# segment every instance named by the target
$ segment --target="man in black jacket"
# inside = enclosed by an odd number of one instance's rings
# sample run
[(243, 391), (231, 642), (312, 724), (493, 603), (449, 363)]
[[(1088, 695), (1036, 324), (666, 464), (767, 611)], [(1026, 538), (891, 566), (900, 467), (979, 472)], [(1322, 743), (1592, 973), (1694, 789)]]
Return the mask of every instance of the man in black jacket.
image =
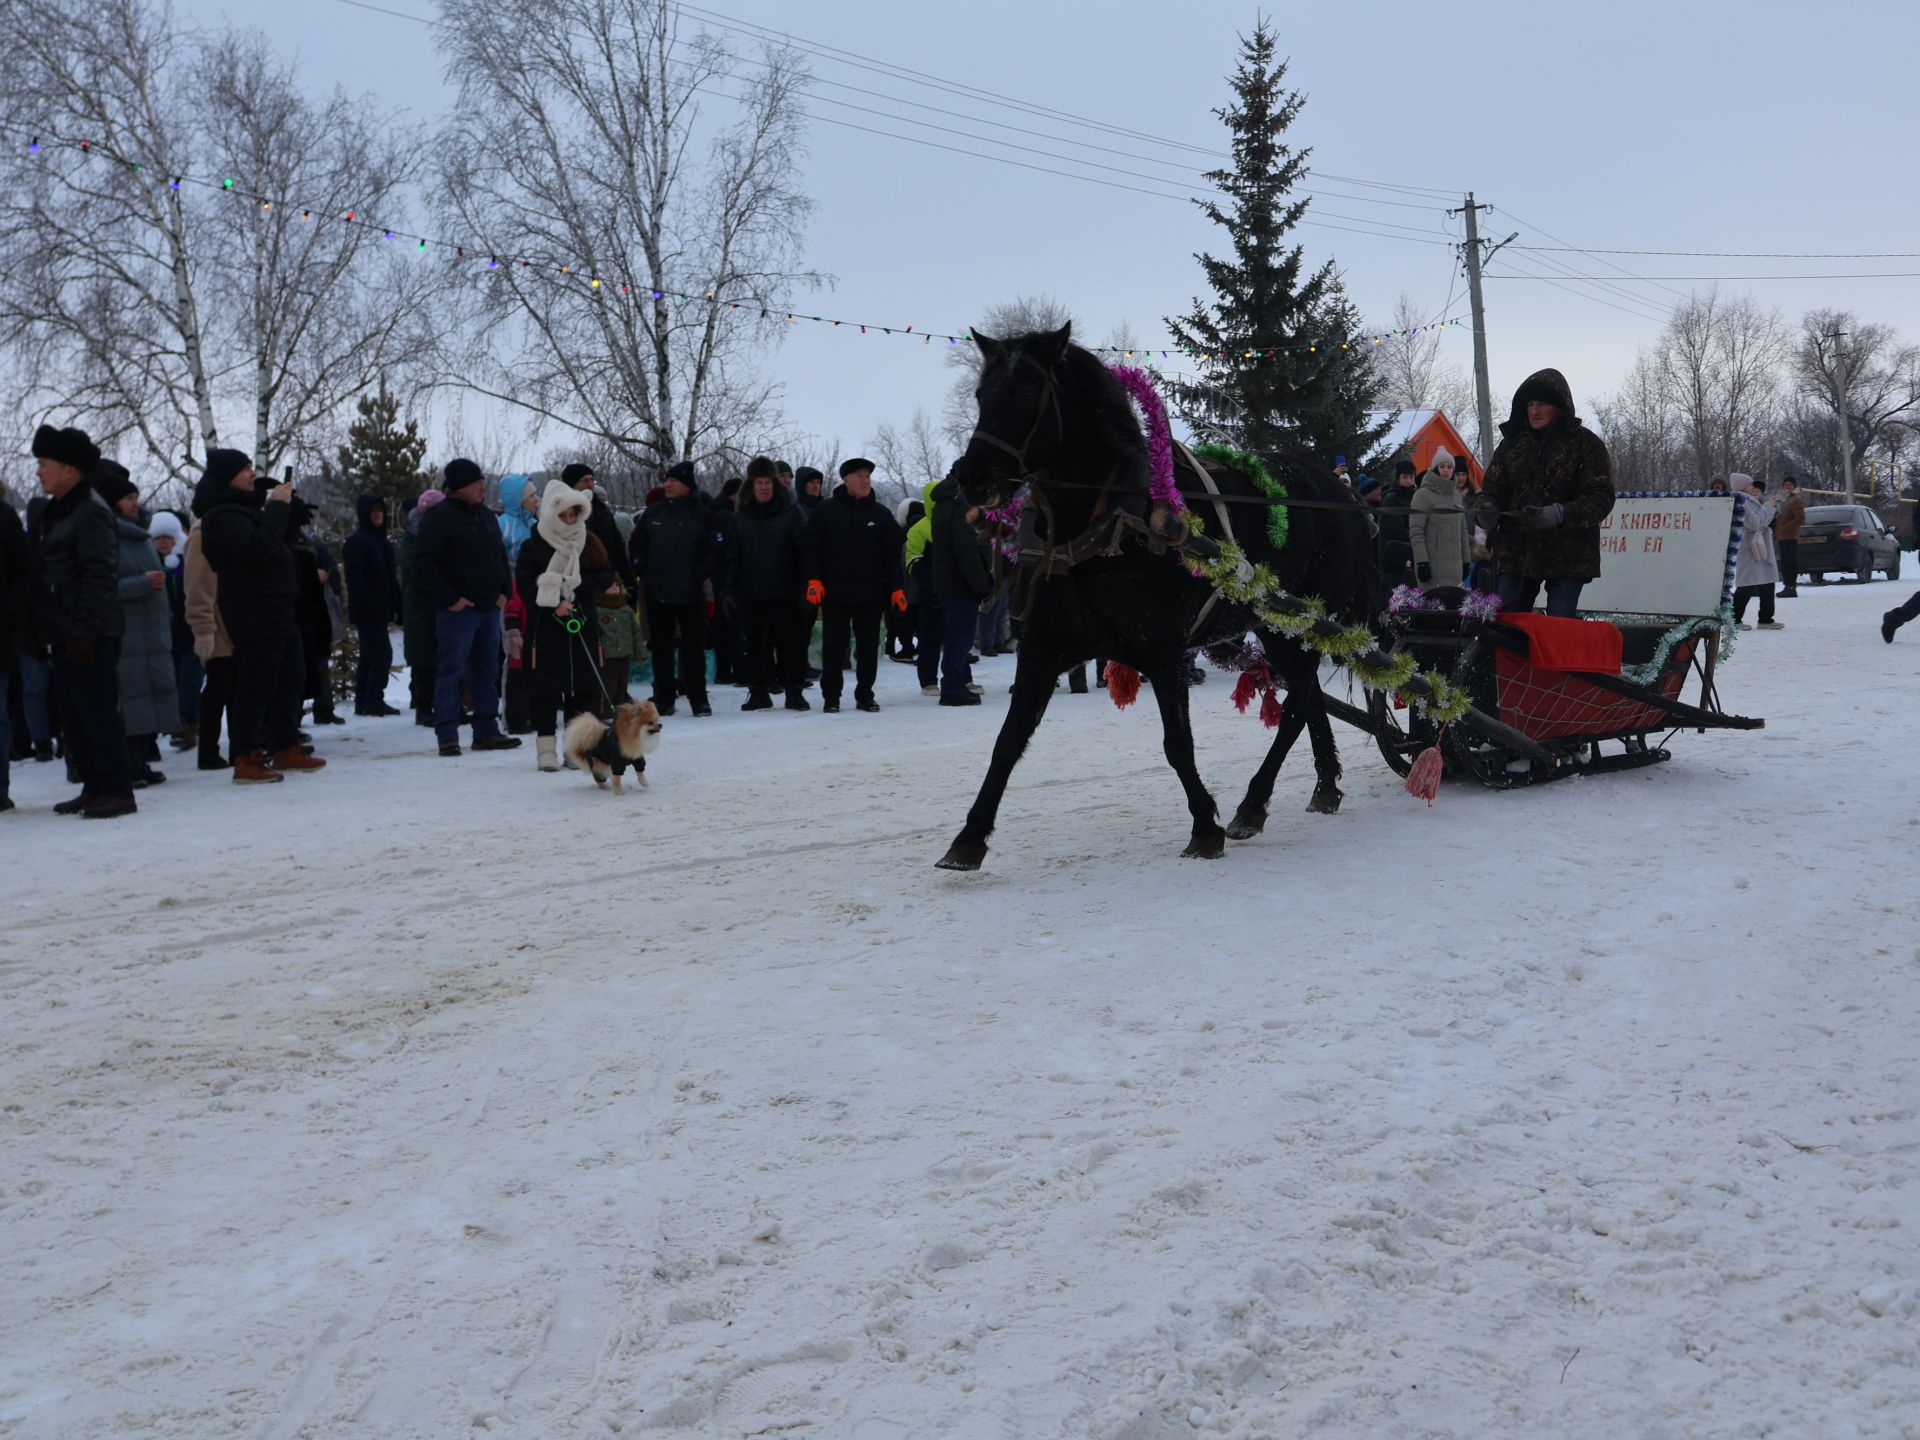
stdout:
[(848, 632), (851, 627), (855, 654), (857, 708), (868, 713), (880, 709), (874, 696), (883, 612), (887, 603), (905, 611), (904, 537), (889, 510), (872, 494), (873, 461), (855, 458), (841, 465), (842, 487), (809, 518), (805, 540), (808, 603), (823, 606), (822, 694), (826, 713), (838, 712), (847, 661)]
[(486, 478), (476, 462), (459, 457), (445, 464), (441, 489), (447, 498), (423, 517), (416, 542), (414, 564), (421, 573), (426, 599), (435, 616), (437, 671), (434, 695), (435, 729), (442, 757), (458, 757), (462, 689), (470, 695), (474, 751), (518, 749), (521, 739), (501, 733), (499, 684), (502, 638), (502, 606), (511, 589), (511, 577), (497, 517), (484, 505)]
[(790, 493), (779, 483), (772, 460), (756, 456), (747, 467), (746, 487), (733, 515), (733, 533), (726, 550), (726, 604), (744, 621), (744, 663), (750, 694), (742, 710), (772, 709), (771, 689), (776, 676), (785, 693), (785, 707), (800, 712), (811, 708), (803, 693), (806, 636), (801, 632), (802, 542), (805, 522)]
[(31, 442), (42, 487), (51, 498), (34, 525), (30, 540), (33, 567), (31, 603), (33, 640), (49, 653), (52, 699), (82, 781), (81, 794), (54, 807), (57, 813), (108, 819), (135, 812), (131, 761), (119, 709), (118, 664), (125, 617), (118, 593), (119, 562), (117, 527), (113, 512), (88, 479), (101, 462), (99, 451), (83, 431), (42, 425)]
[(715, 518), (696, 493), (694, 466), (683, 460), (669, 469), (664, 479), (665, 500), (649, 506), (635, 525), (631, 536), (632, 559), (644, 588), (656, 681), (653, 702), (663, 715), (673, 715), (677, 696), (683, 688), (696, 718), (712, 714), (706, 690), (706, 582), (712, 577)]
[(976, 630), (980, 602), (991, 590), (991, 574), (983, 545), (975, 528), (980, 512), (966, 501), (957, 482), (950, 476), (932, 491), (932, 530), (923, 564), (931, 563), (933, 592), (941, 611), (941, 706), (980, 705), (980, 695), (972, 688), (969, 656)]
[(1404, 459), (1397, 463), (1394, 485), (1380, 501), (1379, 520), (1380, 567), (1383, 579), (1390, 590), (1398, 585), (1414, 583), (1413, 554), (1410, 531), (1411, 503), (1420, 482), (1413, 461)]
[(590, 466), (576, 462), (563, 468), (561, 476), (563, 483), (590, 496), (591, 506), (587, 522), (589, 532), (599, 538), (629, 595), (637, 593), (636, 575), (625, 538), (621, 535), (611, 507), (598, 493), (596, 477)]
[(262, 495), (251, 459), (238, 450), (211, 449), (191, 506), (200, 519), (202, 551), (218, 579), (218, 615), (233, 645), (234, 691), (229, 720), (234, 758), (232, 781), (242, 784), (275, 783), (289, 773), (317, 772), (326, 763), (301, 750), (298, 725), (306, 679), (305, 655), (297, 620), (299, 582), (294, 554), (287, 540), (294, 492), (291, 480)]
[(358, 638), (355, 680), (355, 712), (363, 716), (387, 716), (401, 713), (383, 699), (393, 663), (389, 627), (400, 623), (400, 592), (394, 551), (387, 535), (387, 519), (383, 497), (369, 493), (356, 498), (357, 528), (342, 546), (342, 561), (347, 587), (347, 612)]

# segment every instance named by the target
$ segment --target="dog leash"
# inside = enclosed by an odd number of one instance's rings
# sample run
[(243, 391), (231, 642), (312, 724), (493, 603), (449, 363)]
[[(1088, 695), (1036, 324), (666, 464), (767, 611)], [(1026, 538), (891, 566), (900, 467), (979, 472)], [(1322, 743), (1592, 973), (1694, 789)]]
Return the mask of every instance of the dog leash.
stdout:
[(612, 701), (599, 665), (595, 662), (584, 640), (583, 623), (576, 612), (566, 617), (562, 622), (564, 628), (576, 641), (589, 668), (602, 691), (610, 723), (616, 707)]

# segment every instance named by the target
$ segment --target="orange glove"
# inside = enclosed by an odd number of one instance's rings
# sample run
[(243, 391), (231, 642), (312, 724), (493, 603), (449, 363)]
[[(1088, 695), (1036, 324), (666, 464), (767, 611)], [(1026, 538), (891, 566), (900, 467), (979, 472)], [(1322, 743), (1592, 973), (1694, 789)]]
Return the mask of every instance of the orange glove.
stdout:
[(818, 607), (824, 603), (825, 590), (822, 582), (816, 579), (807, 581), (806, 594), (806, 600), (809, 605)]
[(903, 613), (908, 609), (908, 603), (905, 591), (897, 588), (891, 595), (891, 603), (896, 610)]

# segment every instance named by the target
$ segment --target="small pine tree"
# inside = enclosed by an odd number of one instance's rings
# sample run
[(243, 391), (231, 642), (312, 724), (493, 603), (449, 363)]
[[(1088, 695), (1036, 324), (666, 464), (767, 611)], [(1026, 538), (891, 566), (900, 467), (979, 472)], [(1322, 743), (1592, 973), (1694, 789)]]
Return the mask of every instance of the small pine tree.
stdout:
[(337, 463), (331, 468), (348, 495), (371, 493), (381, 496), (389, 521), (389, 534), (398, 534), (401, 501), (428, 488), (429, 477), (422, 468), (428, 441), (418, 433), (418, 421), (410, 419), (401, 427), (398, 401), (383, 381), (376, 395), (364, 395), (357, 401), (357, 418), (349, 427), (347, 444), (339, 448)]
[(1287, 198), (1306, 173), (1307, 151), (1294, 152), (1283, 139), (1306, 99), (1283, 86), (1288, 64), (1276, 58), (1276, 41), (1269, 22), (1262, 17), (1251, 36), (1241, 36), (1241, 60), (1230, 80), (1234, 102), (1215, 111), (1232, 133), (1232, 167), (1207, 173), (1226, 198), (1195, 201), (1208, 218), (1228, 232), (1231, 258), (1197, 255), (1214, 299), (1195, 303), (1186, 318), (1166, 320), (1171, 333), (1195, 358), (1200, 377), (1175, 388), (1176, 405), (1193, 431), (1272, 459), (1291, 451), (1328, 464), (1338, 452), (1358, 458), (1375, 445), (1387, 426), (1368, 426), (1365, 413), (1378, 389), (1367, 354), (1340, 344), (1357, 332), (1357, 318), (1330, 261), (1307, 274), (1302, 248), (1286, 238), (1307, 212), (1310, 200)]

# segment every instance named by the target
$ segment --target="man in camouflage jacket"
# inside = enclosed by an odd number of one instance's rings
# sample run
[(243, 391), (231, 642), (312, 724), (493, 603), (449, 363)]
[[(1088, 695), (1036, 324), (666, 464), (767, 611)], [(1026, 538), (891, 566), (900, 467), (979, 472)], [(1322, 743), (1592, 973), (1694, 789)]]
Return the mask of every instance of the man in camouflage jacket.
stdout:
[(1515, 392), (1510, 417), (1500, 427), (1502, 438), (1487, 468), (1477, 519), (1491, 536), (1501, 602), (1507, 610), (1530, 610), (1544, 584), (1549, 615), (1573, 617), (1585, 582), (1600, 575), (1599, 527), (1615, 504), (1611, 462), (1604, 442), (1578, 419), (1568, 384), (1558, 370), (1544, 369), (1529, 377)]

